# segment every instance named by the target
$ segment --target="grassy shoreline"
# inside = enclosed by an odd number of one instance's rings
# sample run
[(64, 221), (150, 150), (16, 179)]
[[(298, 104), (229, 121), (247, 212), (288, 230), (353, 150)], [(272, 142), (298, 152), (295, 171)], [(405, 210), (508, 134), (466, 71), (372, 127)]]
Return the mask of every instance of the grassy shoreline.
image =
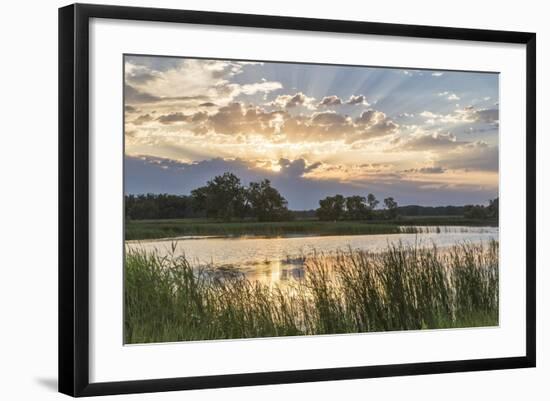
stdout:
[(153, 253), (136, 250), (126, 253), (125, 274), (125, 343), (134, 343), (267, 337), (469, 327), (498, 326), (498, 242), (494, 241), (486, 245), (464, 244), (455, 246), (444, 252), (439, 252), (436, 247), (424, 249), (400, 245), (388, 247), (385, 252), (375, 254), (362, 251), (339, 252), (334, 255), (313, 254), (305, 260), (305, 278), (291, 285), (270, 287), (239, 275), (221, 279), (207, 270), (197, 270), (183, 257), (161, 257)]
[(268, 237), (273, 237), (285, 235), (358, 235), (381, 234), (393, 234), (401, 232), (399, 226), (416, 226), (437, 225), (460, 226), (497, 226), (496, 221), (486, 220), (467, 219), (460, 217), (423, 217), (421, 218), (404, 218), (390, 221), (386, 220), (374, 221), (336, 221), (298, 220), (282, 222), (267, 222), (245, 221), (225, 222), (202, 219), (135, 220), (126, 222), (125, 231), (125, 240), (134, 240), (157, 239), (183, 236), (241, 236), (252, 235)]

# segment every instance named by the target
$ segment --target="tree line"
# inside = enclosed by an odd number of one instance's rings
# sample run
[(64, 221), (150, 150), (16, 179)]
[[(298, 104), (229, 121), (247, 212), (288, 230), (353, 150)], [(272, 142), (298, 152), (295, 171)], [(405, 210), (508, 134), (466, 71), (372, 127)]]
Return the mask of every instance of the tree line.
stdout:
[(333, 196), (328, 196), (318, 202), (320, 206), (315, 212), (317, 217), (321, 220), (327, 221), (348, 220), (371, 220), (375, 218), (380, 219), (384, 218), (391, 219), (395, 219), (398, 215), (398, 205), (393, 197), (387, 197), (383, 201), (386, 210), (380, 211), (375, 210), (380, 203), (373, 194), (369, 194), (365, 197), (356, 195), (345, 197), (342, 195), (338, 194)]
[(125, 195), (125, 217), (130, 220), (188, 218), (209, 218), (227, 221), (250, 218), (260, 221), (285, 221), (297, 218), (317, 218), (324, 221), (351, 220), (395, 219), (399, 216), (445, 216), (462, 215), (466, 217), (479, 219), (498, 217), (498, 198), (490, 201), (489, 206), (477, 205), (436, 207), (410, 206), (399, 207), (393, 196), (383, 199), (383, 209), (378, 209), (380, 202), (372, 193), (365, 196), (355, 195), (346, 197), (339, 194), (320, 199), (318, 209), (309, 211), (290, 211), (286, 200), (267, 178), (258, 182), (252, 182), (247, 186), (242, 185), (240, 179), (232, 173), (226, 173), (212, 179), (203, 186), (192, 190), (190, 195), (151, 194)]
[(499, 197), (489, 200), (489, 206), (477, 205), (468, 205), (464, 206), (464, 217), (468, 218), (481, 219), (499, 219)]
[(272, 186), (270, 181), (266, 179), (259, 182), (251, 182), (248, 187), (243, 186), (239, 178), (231, 173), (226, 173), (211, 180), (204, 186), (192, 190), (190, 195), (170, 195), (166, 194), (126, 195), (125, 200), (125, 218), (132, 220), (182, 218), (194, 218), (203, 217), (229, 221), (235, 219), (253, 218), (259, 221), (279, 221), (290, 220), (294, 217), (288, 209), (286, 199)]
[(225, 173), (210, 181), (204, 186), (191, 191), (191, 199), (193, 210), (204, 213), (206, 217), (224, 220), (241, 219), (248, 217), (253, 217), (260, 221), (280, 221), (290, 219), (291, 215), (288, 209), (286, 199), (280, 194), (278, 190), (271, 186), (271, 182), (267, 179), (257, 182), (251, 182), (248, 187), (242, 186), (239, 178), (231, 173)]

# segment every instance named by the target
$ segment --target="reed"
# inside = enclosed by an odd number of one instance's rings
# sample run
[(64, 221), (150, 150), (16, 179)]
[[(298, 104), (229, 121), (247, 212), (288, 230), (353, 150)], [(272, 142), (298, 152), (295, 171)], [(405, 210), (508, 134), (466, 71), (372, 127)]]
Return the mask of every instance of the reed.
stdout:
[(193, 267), (184, 256), (160, 256), (140, 250), (128, 250), (126, 255), (125, 278), (125, 343), (138, 343), (326, 334), (489, 326), (498, 325), (498, 242), (494, 241), (484, 245), (465, 243), (447, 249), (410, 247), (399, 244), (389, 245), (385, 252), (375, 253), (351, 249), (331, 254), (315, 253), (304, 258), (304, 279), (287, 284), (271, 286), (250, 280), (238, 273), (232, 274), (207, 267)]

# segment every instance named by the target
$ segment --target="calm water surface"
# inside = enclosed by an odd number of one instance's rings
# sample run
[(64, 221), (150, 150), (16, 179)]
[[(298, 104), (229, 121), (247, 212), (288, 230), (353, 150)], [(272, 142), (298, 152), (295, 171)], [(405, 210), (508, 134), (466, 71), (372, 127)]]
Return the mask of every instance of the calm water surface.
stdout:
[(374, 251), (382, 250), (392, 243), (401, 242), (405, 245), (431, 246), (435, 244), (439, 247), (447, 247), (462, 242), (486, 242), (492, 239), (498, 240), (498, 227), (480, 227), (441, 226), (437, 227), (417, 227), (418, 234), (403, 233), (399, 234), (332, 236), (282, 237), (273, 238), (251, 237), (219, 238), (213, 237), (184, 237), (159, 240), (127, 241), (127, 247), (131, 249), (143, 249), (147, 251), (154, 251), (162, 255), (170, 254), (174, 243), (176, 255), (184, 255), (195, 265), (209, 265), (221, 268), (232, 269), (245, 274), (249, 278), (272, 284), (291, 279), (300, 279), (303, 275), (302, 259), (315, 251), (330, 254), (339, 250), (356, 249)]

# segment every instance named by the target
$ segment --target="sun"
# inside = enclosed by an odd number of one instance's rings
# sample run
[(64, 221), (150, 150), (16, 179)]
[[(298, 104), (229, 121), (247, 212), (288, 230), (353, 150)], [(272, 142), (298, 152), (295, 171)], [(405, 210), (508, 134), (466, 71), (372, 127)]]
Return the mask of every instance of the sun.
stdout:
[(281, 171), (281, 167), (278, 161), (272, 161), (271, 164), (270, 169), (274, 172), (279, 172)]

